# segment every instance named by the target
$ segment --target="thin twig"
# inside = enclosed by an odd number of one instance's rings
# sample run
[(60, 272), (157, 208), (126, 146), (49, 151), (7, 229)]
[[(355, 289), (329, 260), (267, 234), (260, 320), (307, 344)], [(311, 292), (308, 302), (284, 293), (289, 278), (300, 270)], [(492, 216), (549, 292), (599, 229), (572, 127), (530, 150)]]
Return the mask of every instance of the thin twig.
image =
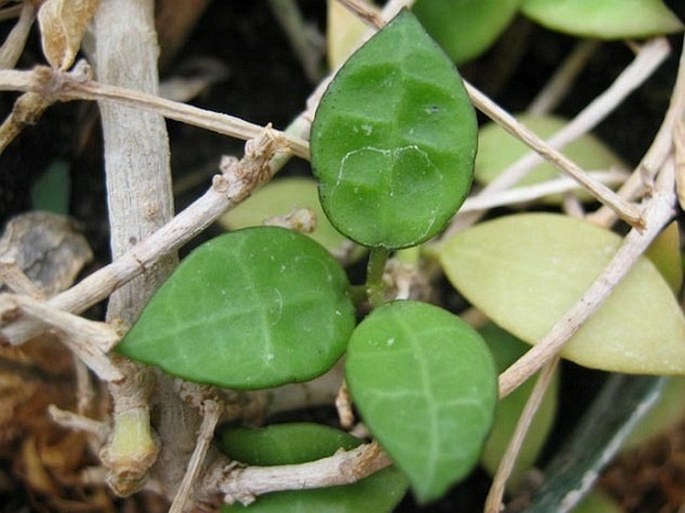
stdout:
[(169, 513), (182, 513), (185, 509), (191, 497), (193, 487), (201, 469), (202, 464), (206, 455), (213, 437), (215, 428), (221, 416), (223, 410), (223, 406), (220, 402), (212, 400), (206, 400), (202, 406), (203, 414), (202, 423), (199, 431), (196, 445), (193, 453), (188, 463), (187, 470), (180, 485), (169, 510)]
[(53, 421), (65, 428), (88, 433), (97, 437), (102, 437), (106, 430), (106, 423), (85, 417), (85, 416), (61, 409), (55, 405), (49, 405), (47, 411)]
[(511, 475), (528, 432), (558, 366), (559, 358), (557, 357), (548, 363), (542, 370), (520, 416), (513, 435), (501, 460), (495, 475), (485, 503), (484, 513), (499, 513), (503, 508), (502, 500), (504, 495), (506, 483)]
[[(480, 211), (502, 206), (524, 203), (548, 196), (580, 190), (580, 186), (573, 180), (567, 177), (562, 177), (533, 185), (519, 187), (489, 194), (478, 194), (468, 198), (460, 208), (460, 212)], [(626, 172), (617, 170), (588, 172), (591, 178), (606, 185), (618, 185), (624, 182), (628, 175)]]
[(35, 300), (29, 296), (9, 294), (2, 294), (0, 298), (0, 319), (9, 312), (18, 311), (49, 326), (58, 336), (58, 338), (82, 360), (102, 379), (108, 381), (121, 379), (122, 375), (109, 359), (106, 354), (118, 341), (120, 337), (110, 326), (105, 323), (87, 320), (80, 317), (53, 307), (44, 302)]
[(25, 46), (32, 25), (35, 19), (36, 9), (32, 1), (24, 1), (19, 8), (21, 9), (19, 19), (9, 34), (0, 48), (0, 69), (9, 69), (14, 67), (17, 63)]
[(342, 5), (356, 15), (356, 16), (370, 27), (376, 30), (381, 29), (385, 24), (385, 22), (379, 11), (371, 5), (362, 0), (336, 0)]
[[(632, 175), (619, 190), (618, 194), (627, 200), (632, 199), (645, 190), (645, 186), (649, 186), (669, 155), (673, 147), (673, 135), (675, 124), (685, 113), (685, 38), (681, 55), (675, 84), (672, 92), (669, 106), (662, 123), (651, 145)], [(596, 212), (587, 217), (589, 221), (602, 225), (611, 225), (615, 219), (615, 214), (603, 206)]]
[(350, 451), (339, 451), (332, 456), (304, 464), (263, 467), (252, 466), (244, 468), (226, 469), (225, 476), (218, 485), (224, 496), (225, 503), (231, 504), (238, 501), (246, 505), (254, 501), (257, 496), (275, 491), (290, 490), (299, 490), (342, 485), (356, 482), (392, 464), (391, 460), (376, 443), (362, 445)]
[[(39, 66), (30, 71), (0, 70), (0, 90), (32, 91), (53, 98), (64, 101), (79, 100), (107, 101), (158, 114), (168, 118), (228, 136), (248, 140), (258, 137), (264, 128), (231, 115), (211, 111), (158, 97), (158, 96), (122, 87), (118, 87), (100, 83), (83, 76)], [(309, 159), (309, 150), (307, 141), (283, 132), (278, 132), (288, 144), (288, 149), (295, 155), (304, 159)]]
[[(662, 39), (657, 39), (642, 47), (639, 53), (633, 61), (605, 91), (596, 98), (562, 129), (549, 139), (547, 143), (554, 148), (560, 148), (591, 130), (612, 111), (633, 91), (648, 78), (667, 55), (669, 50), (667, 43)], [(480, 194), (487, 194), (509, 188), (521, 179), (543, 159), (536, 153), (528, 153), (512, 164), (494, 181), (482, 190)], [(474, 213), (465, 213), (455, 217), (451, 225), (444, 234), (443, 239), (476, 222), (482, 215)], [(506, 118), (513, 119), (506, 112), (502, 111)], [(502, 125), (507, 130), (518, 138), (519, 137)], [(557, 152), (553, 151), (553, 155), (561, 155)]]

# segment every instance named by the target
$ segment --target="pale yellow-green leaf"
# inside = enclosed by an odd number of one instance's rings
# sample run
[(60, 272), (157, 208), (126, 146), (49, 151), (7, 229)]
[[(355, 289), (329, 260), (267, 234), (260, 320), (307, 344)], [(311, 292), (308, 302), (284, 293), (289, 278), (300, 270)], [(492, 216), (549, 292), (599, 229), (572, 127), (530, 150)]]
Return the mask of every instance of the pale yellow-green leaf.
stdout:
[[(505, 169), (531, 150), (523, 143), (509, 134), (496, 123), (489, 123), (479, 130), (479, 147), (475, 167), (475, 179), (482, 184), (488, 184), (500, 175)], [(612, 168), (626, 168), (620, 158), (607, 146), (592, 134), (586, 134), (563, 148), (562, 152), (582, 168), (588, 170), (608, 170)], [(540, 116), (521, 114), (516, 119), (542, 138), (547, 139), (565, 126), (568, 121), (562, 118), (548, 115)], [(537, 166), (525, 177), (520, 181), (518, 185), (531, 185), (559, 177), (561, 173), (549, 163), (543, 162)], [(546, 202), (559, 203), (561, 195), (546, 197)], [(588, 201), (592, 196), (580, 190), (578, 197)]]
[(38, 18), (41, 34), (41, 41), (44, 55), (52, 67), (64, 70), (72, 65), (79, 49), (86, 30), (99, 5), (99, 0), (45, 0), (39, 9)]
[[(453, 236), (440, 248), (440, 261), (451, 283), (470, 301), (498, 324), (525, 341), (534, 344), (547, 334), (552, 327), (578, 300), (611, 259), (622, 241), (618, 235), (580, 220), (556, 214), (530, 213), (504, 217), (478, 225)], [(569, 341), (562, 352), (562, 356), (583, 366), (618, 372), (650, 374), (685, 374), (685, 318), (671, 290), (652, 262), (643, 257), (614, 291), (602, 307)]]
[(641, 38), (682, 31), (683, 27), (682, 23), (662, 0), (525, 0), (521, 7), (522, 13), (547, 28), (561, 32), (581, 37), (604, 39), (618, 39)]
[(232, 230), (254, 226), (262, 226), (266, 220), (279, 216), (285, 216), (298, 209), (309, 209), (315, 216), (316, 225), (313, 232), (307, 234), (326, 248), (332, 254), (345, 263), (353, 261), (363, 256), (364, 250), (340, 234), (330, 223), (324, 213), (319, 202), (316, 183), (313, 179), (304, 177), (278, 178), (267, 184), (242, 203), (222, 216), (219, 221), (222, 226)]
[(368, 27), (356, 16), (339, 2), (335, 0), (328, 0), (327, 23), (327, 56), (330, 69), (335, 69), (345, 62), (350, 55), (357, 49), (364, 33)]

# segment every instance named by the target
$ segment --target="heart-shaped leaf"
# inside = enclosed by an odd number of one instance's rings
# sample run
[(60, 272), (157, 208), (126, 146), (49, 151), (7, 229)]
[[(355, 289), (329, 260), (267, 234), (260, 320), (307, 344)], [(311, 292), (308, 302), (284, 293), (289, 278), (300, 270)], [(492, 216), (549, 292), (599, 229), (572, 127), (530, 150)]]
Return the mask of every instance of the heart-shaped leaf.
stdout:
[(290, 177), (271, 181), (255, 193), (247, 200), (225, 214), (220, 219), (220, 223), (225, 227), (233, 230), (243, 228), (263, 225), (267, 219), (279, 216), (286, 216), (296, 209), (309, 209), (314, 215), (316, 219), (316, 226), (313, 232), (307, 234), (326, 248), (337, 258), (345, 263), (356, 260), (363, 255), (364, 250), (339, 233), (330, 223), (326, 217), (320, 205), (316, 183), (313, 179), (304, 177)]
[(641, 38), (680, 31), (683, 29), (683, 25), (661, 0), (524, 0), (521, 8), (524, 14), (540, 24), (554, 30), (582, 37), (610, 39)]
[(171, 373), (193, 381), (210, 383), (229, 388), (257, 389), (310, 379), (328, 370), (343, 352), (354, 324), (354, 308), (346, 293), (349, 284), (344, 271), (325, 249), (304, 235), (276, 227), (258, 227), (239, 231), (218, 237), (204, 244), (187, 257), (146, 306), (140, 318), (117, 347), (118, 351), (132, 358), (158, 366)]
[(353, 55), (340, 70), (325, 93), (317, 110), (311, 133), (311, 153), (314, 172), (320, 183), (320, 197), (324, 210), (334, 226), (351, 239), (365, 245), (395, 248), (416, 245), (437, 234), (454, 214), (465, 198), (471, 184), (476, 145), (476, 117), (461, 80), (450, 60), (427, 34), (412, 14), (405, 11), (400, 14)]
[[(508, 216), (478, 225), (453, 236), (441, 248), (440, 260), (449, 280), (464, 296), (498, 324), (528, 343), (537, 343), (580, 297), (602, 271), (622, 242), (618, 235), (580, 220), (556, 214), (533, 213)], [(685, 374), (685, 318), (669, 287), (655, 267), (648, 259), (642, 258), (601, 307), (565, 346), (561, 356), (585, 366), (616, 372), (658, 374)]]
[(439, 498), (450, 486), (468, 474), (477, 462), (483, 443), (492, 423), (497, 395), (496, 371), (492, 357), (480, 335), (461, 319), (435, 306), (412, 301), (395, 301), (374, 310), (355, 330), (350, 341), (346, 363), (346, 379), (353, 398), (367, 426), (397, 464), (408, 476), (418, 500), (424, 502)]
[[(494, 424), (485, 444), (480, 462), (489, 474), (494, 475), (513, 435), (519, 419), (535, 385), (535, 380), (528, 380), (498, 403)], [(557, 371), (545, 394), (523, 443), (512, 473), (506, 484), (509, 489), (514, 490), (520, 485), (526, 471), (533, 467), (546, 441), (554, 422), (556, 411), (559, 382)], [(483, 336), (495, 358), (498, 371), (502, 372), (527, 351), (529, 346), (492, 323), (489, 323), (478, 331)]]
[[(315, 424), (299, 423), (275, 425), (262, 429), (235, 428), (225, 431), (222, 436), (223, 448), (232, 459), (246, 464), (262, 466), (299, 464), (331, 456), (339, 449), (349, 450), (361, 444), (360, 440), (338, 430)], [(272, 493), (258, 498), (256, 502), (246, 507), (237, 504), (223, 509), (224, 513), (248, 510), (252, 513), (301, 513), (318, 512), (353, 513), (382, 513), (391, 511), (404, 495), (407, 487), (406, 477), (393, 467), (387, 468), (353, 484), (326, 488)]]
[[(530, 151), (529, 147), (508, 133), (496, 123), (489, 123), (479, 130), (479, 149), (475, 166), (475, 177), (481, 184), (488, 184), (494, 180), (509, 166)], [(608, 170), (613, 167), (626, 168), (620, 158), (611, 151), (608, 147), (592, 134), (586, 134), (563, 148), (563, 153), (583, 168), (589, 170)], [(555, 116), (536, 116), (524, 114), (516, 117), (519, 121), (542, 138), (548, 138), (564, 127), (567, 121)], [(519, 185), (529, 185), (549, 180), (561, 176), (560, 172), (547, 162), (543, 162), (530, 171), (530, 173), (520, 180)], [(561, 200), (560, 194), (546, 198), (547, 202), (558, 204)], [(579, 198), (587, 200), (593, 197), (581, 189), (577, 194)]]
[(427, 31), (456, 63), (461, 63), (476, 57), (489, 48), (496, 39), (506, 28), (517, 12), (522, 0), (417, 0), (413, 5), (412, 10)]

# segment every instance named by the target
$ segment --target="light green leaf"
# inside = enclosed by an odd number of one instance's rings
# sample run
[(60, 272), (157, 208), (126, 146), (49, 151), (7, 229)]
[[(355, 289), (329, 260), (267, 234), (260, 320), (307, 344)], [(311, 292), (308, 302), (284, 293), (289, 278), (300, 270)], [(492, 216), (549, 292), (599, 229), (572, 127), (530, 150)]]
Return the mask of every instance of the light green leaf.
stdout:
[(140, 318), (117, 347), (118, 351), (134, 359), (157, 366), (186, 379), (230, 388), (257, 389), (310, 379), (328, 370), (342, 354), (354, 325), (354, 309), (346, 293), (349, 284), (344, 271), (324, 248), (304, 235), (277, 227), (262, 227), (242, 230), (218, 237), (204, 244), (187, 257), (146, 306)]
[(623, 509), (612, 497), (601, 491), (601, 488), (594, 488), (582, 501), (578, 506), (573, 509), (573, 513), (624, 513)]
[[(222, 435), (223, 449), (232, 459), (246, 464), (262, 466), (298, 464), (316, 460), (333, 455), (339, 449), (350, 450), (361, 444), (360, 440), (339, 430), (315, 424), (300, 423), (275, 425), (262, 429), (235, 428), (225, 431)], [(407, 480), (401, 472), (391, 466), (351, 485), (296, 491), (277, 492), (259, 497), (254, 503), (247, 507), (238, 504), (221, 509), (225, 513), (243, 511), (254, 513), (313, 513), (317, 512), (346, 513), (382, 513), (391, 511), (404, 495), (407, 487)]]
[[(481, 456), (481, 464), (490, 475), (494, 475), (513, 435), (518, 421), (534, 387), (536, 380), (529, 380), (498, 403), (494, 423)], [(513, 471), (506, 485), (511, 491), (520, 485), (525, 473), (533, 467), (552, 429), (556, 413), (559, 383), (559, 372), (557, 371), (552, 379), (523, 443)], [(479, 330), (494, 355), (498, 371), (502, 372), (527, 351), (530, 347), (491, 322)]]
[(476, 117), (461, 80), (450, 60), (428, 36), (412, 14), (405, 10), (354, 54), (339, 71), (322, 98), (312, 127), (311, 142), (312, 166), (320, 184), (320, 197), (324, 210), (334, 226), (351, 239), (365, 245), (398, 248), (419, 244), (441, 231), (463, 201), (471, 184), (476, 145)]
[(582, 37), (608, 39), (642, 38), (681, 31), (683, 27), (682, 23), (664, 4), (662, 0), (524, 0), (521, 9), (524, 14), (538, 23), (550, 29)]
[[(453, 236), (440, 250), (440, 260), (449, 280), (464, 296), (498, 324), (525, 341), (533, 344), (540, 340), (579, 298), (607, 264), (622, 241), (618, 235), (580, 220), (560, 215), (532, 213), (504, 217), (478, 225)], [(600, 309), (565, 346), (561, 356), (584, 366), (618, 372), (656, 374), (685, 374), (685, 319), (670, 289), (658, 271), (648, 259), (642, 258)]]
[(264, 221), (270, 218), (287, 215), (297, 209), (309, 209), (316, 216), (316, 227), (313, 232), (306, 234), (328, 249), (337, 259), (345, 262), (357, 260), (363, 255), (363, 250), (339, 233), (330, 223), (326, 217), (320, 205), (316, 183), (313, 179), (302, 177), (290, 177), (273, 180), (260, 189), (248, 199), (222, 216), (219, 220), (223, 227), (233, 230), (243, 228), (263, 225)]
[[(489, 123), (479, 130), (479, 148), (475, 166), (475, 179), (483, 184), (488, 184), (497, 178), (504, 170), (530, 151), (529, 147), (508, 133), (496, 123)], [(626, 167), (618, 156), (613, 153), (608, 147), (592, 134), (586, 134), (563, 148), (562, 152), (585, 170), (608, 170), (613, 167), (625, 168)], [(537, 116), (522, 114), (516, 119), (545, 140), (567, 125), (567, 120), (553, 116)], [(531, 185), (559, 177), (561, 173), (549, 163), (543, 162), (537, 166), (519, 182), (519, 185)], [(562, 200), (560, 194), (546, 198), (547, 202), (558, 203)], [(588, 200), (592, 198), (588, 193), (580, 190), (577, 194), (580, 199)]]
[(417, 0), (413, 6), (412, 10), (431, 37), (435, 39), (451, 58), (458, 64), (473, 59), (489, 48), (509, 24), (517, 12), (522, 0)]
[(446, 311), (428, 304), (410, 301), (396, 301), (374, 310), (355, 330), (349, 344), (346, 363), (346, 379), (354, 401), (366, 425), (396, 463), (408, 476), (417, 499), (422, 502), (437, 499), (453, 484), (467, 475), (476, 463), (485, 438), (492, 423), (497, 394), (496, 372), (492, 358), (482, 338), (462, 320)]

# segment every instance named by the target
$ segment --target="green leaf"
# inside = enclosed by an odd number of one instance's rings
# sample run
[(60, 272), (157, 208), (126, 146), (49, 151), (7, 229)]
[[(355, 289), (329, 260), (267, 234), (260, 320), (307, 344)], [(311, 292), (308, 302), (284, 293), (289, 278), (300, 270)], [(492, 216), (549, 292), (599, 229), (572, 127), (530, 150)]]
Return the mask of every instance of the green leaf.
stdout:
[(278, 216), (285, 216), (297, 209), (309, 209), (316, 216), (316, 226), (313, 232), (307, 234), (327, 249), (337, 258), (342, 261), (357, 261), (363, 254), (363, 249), (359, 247), (343, 236), (330, 224), (323, 211), (319, 201), (316, 183), (313, 179), (304, 177), (290, 177), (271, 181), (255, 193), (248, 199), (222, 216), (219, 221), (225, 228), (233, 230), (243, 228), (263, 225), (265, 220)]
[[(535, 380), (529, 380), (498, 403), (494, 423), (481, 456), (481, 463), (490, 475), (494, 475), (513, 435), (518, 421), (535, 385)], [(526, 471), (533, 467), (552, 429), (556, 413), (559, 384), (559, 372), (557, 371), (552, 379), (523, 443), (513, 471), (507, 483), (509, 489), (514, 490), (520, 485)], [(490, 322), (479, 330), (494, 355), (498, 371), (502, 372), (527, 351), (530, 347), (512, 335)]]
[(464, 200), (471, 184), (476, 145), (476, 117), (461, 80), (450, 60), (428, 36), (412, 14), (405, 11), (400, 14), (353, 55), (337, 74), (321, 100), (312, 128), (311, 139), (312, 166), (320, 184), (320, 197), (324, 210), (334, 226), (351, 239), (364, 245), (397, 248), (419, 244), (440, 232)]
[[(504, 170), (530, 151), (529, 147), (508, 133), (496, 123), (489, 123), (479, 130), (479, 149), (475, 166), (475, 179), (483, 184), (488, 184), (497, 178)], [(591, 134), (586, 134), (562, 149), (563, 153), (585, 170), (607, 170), (613, 167), (626, 168), (620, 158), (616, 155), (602, 142)], [(538, 116), (523, 114), (516, 119), (545, 140), (564, 127), (568, 121), (554, 116)], [(519, 185), (531, 185), (559, 177), (561, 173), (549, 163), (543, 162), (530, 171), (519, 183)], [(558, 204), (561, 200), (560, 194), (546, 198), (547, 202)], [(576, 194), (580, 199), (589, 200), (593, 197), (582, 190)]]
[(425, 28), (429, 35), (434, 38), (452, 59), (458, 64), (473, 59), (488, 49), (506, 28), (517, 12), (522, 0), (417, 0), (411, 10)]
[(62, 160), (55, 160), (39, 178), (32, 187), (31, 194), (31, 202), (34, 209), (51, 212), (58, 214), (67, 215), (69, 211), (70, 193), (71, 183), (68, 163)]
[(683, 271), (680, 248), (680, 239), (678, 222), (674, 221), (662, 231), (662, 232), (652, 243), (645, 254), (655, 265), (671, 288), (674, 293), (677, 293), (681, 288), (683, 280)]
[(449, 312), (428, 304), (410, 301), (395, 301), (374, 310), (355, 330), (350, 341), (346, 363), (346, 379), (354, 401), (366, 425), (396, 463), (408, 476), (418, 500), (424, 502), (439, 498), (453, 484), (467, 475), (477, 462), (483, 443), (492, 423), (497, 395), (497, 383), (494, 362), (482, 338), (467, 324)]
[[(532, 213), (504, 217), (478, 225), (451, 238), (440, 248), (440, 261), (451, 283), (470, 301), (496, 323), (525, 341), (535, 345), (578, 300), (611, 259), (622, 241), (618, 235), (583, 221), (556, 214)], [(628, 275), (614, 290), (603, 306), (572, 338), (565, 346), (561, 356), (584, 366), (616, 372), (658, 374), (685, 374), (685, 319), (671, 291), (661, 275), (648, 259), (642, 258)]]
[(683, 29), (682, 23), (664, 4), (661, 0), (524, 0), (521, 8), (524, 14), (538, 23), (550, 29), (582, 37), (605, 39), (643, 38), (655, 35), (677, 32)]
[[(232, 459), (246, 464), (262, 466), (297, 464), (312, 461), (333, 455), (339, 449), (350, 450), (361, 444), (360, 440), (338, 430), (316, 424), (301, 423), (276, 425), (258, 430), (241, 428), (226, 430), (222, 435), (223, 449)], [(407, 487), (407, 480), (401, 472), (391, 466), (351, 485), (296, 491), (277, 492), (257, 498), (256, 502), (247, 507), (238, 504), (222, 508), (225, 513), (246, 510), (253, 513), (310, 513), (319, 512), (348, 513), (382, 513), (391, 511), (404, 495)]]
[(355, 321), (354, 309), (345, 292), (349, 285), (344, 271), (326, 250), (306, 236), (278, 227), (258, 227), (239, 231), (218, 237), (204, 244), (187, 257), (146, 306), (141, 316), (116, 349), (124, 355), (154, 365), (186, 379), (230, 388), (255, 389), (310, 379), (328, 370), (343, 352)]

